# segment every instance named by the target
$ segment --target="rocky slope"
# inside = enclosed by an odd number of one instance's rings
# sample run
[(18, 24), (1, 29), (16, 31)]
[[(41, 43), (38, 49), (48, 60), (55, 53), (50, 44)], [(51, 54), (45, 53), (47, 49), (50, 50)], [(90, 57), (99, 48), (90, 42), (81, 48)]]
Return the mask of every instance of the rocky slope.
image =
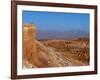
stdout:
[(55, 48), (48, 46), (46, 46), (40, 42), (36, 40), (35, 42), (36, 42), (37, 49), (37, 53), (36, 54), (38, 55), (33, 57), (37, 58), (37, 64), (36, 66), (33, 62), (33, 65), (30, 61), (29, 64), (26, 64), (31, 66), (29, 67), (39, 67), (37, 68), (41, 67), (39, 68), (44, 67), (58, 67), (73, 66), (83, 66), (88, 64), (83, 61), (76, 58), (78, 57), (74, 56), (76, 54), (71, 54), (69, 51), (63, 52), (60, 51), (60, 52), (55, 49)]

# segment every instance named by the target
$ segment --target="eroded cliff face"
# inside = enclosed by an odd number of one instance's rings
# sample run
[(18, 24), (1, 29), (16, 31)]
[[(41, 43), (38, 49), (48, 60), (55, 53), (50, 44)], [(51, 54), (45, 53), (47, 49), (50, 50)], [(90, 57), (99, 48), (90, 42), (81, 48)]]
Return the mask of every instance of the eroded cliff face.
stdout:
[(33, 25), (24, 25), (23, 28), (23, 57), (24, 61), (26, 61), (30, 64), (38, 65), (37, 64), (37, 57), (36, 59), (37, 54), (37, 50), (35, 41), (36, 31), (36, 27)]
[(23, 67), (29, 68), (38, 67), (48, 67), (48, 57), (49, 57), (47, 48), (38, 41), (36, 39), (36, 27), (33, 25), (24, 25), (23, 28)]

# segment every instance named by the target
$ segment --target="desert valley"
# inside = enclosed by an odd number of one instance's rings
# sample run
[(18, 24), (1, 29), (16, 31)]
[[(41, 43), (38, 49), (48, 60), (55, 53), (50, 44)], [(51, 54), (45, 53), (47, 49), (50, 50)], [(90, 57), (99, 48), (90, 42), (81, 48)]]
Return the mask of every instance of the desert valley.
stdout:
[(33, 25), (24, 25), (23, 28), (23, 68), (39, 68), (56, 67), (60, 67), (77, 66), (84, 66), (89, 65), (90, 56), (89, 51), (89, 38), (87, 37), (79, 37), (71, 39), (45, 39), (40, 40), (36, 39), (36, 27)]

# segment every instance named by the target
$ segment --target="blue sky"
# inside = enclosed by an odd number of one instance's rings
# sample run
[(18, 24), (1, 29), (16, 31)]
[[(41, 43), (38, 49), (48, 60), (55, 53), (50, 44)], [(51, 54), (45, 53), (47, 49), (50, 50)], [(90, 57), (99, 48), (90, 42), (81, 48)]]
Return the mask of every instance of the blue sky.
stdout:
[(35, 24), (38, 30), (53, 30), (64, 31), (68, 31), (77, 30), (89, 32), (89, 14), (85, 14), (67, 13), (53, 12), (42, 12), (36, 11), (38, 12), (34, 11), (23, 11), (22, 16), (22, 20), (23, 24)]

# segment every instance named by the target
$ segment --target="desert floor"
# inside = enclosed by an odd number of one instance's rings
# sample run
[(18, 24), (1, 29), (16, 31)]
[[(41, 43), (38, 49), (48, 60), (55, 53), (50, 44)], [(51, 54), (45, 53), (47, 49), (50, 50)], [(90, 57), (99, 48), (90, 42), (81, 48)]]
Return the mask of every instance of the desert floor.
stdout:
[[(31, 52), (29, 51), (27, 51), (27, 53), (25, 51), (28, 49), (26, 48), (24, 52), (24, 54), (31, 54), (27, 57), (27, 55), (24, 55), (23, 60), (23, 67), (26, 68), (38, 68), (53, 67), (60, 67), (75, 66), (84, 66), (89, 65), (89, 42), (88, 38), (77, 38), (79, 39), (65, 40), (35, 40), (33, 44), (32, 41), (28, 47), (30, 47), (29, 50), (31, 50)], [(28, 45), (24, 45), (24, 47), (26, 46)], [(32, 48), (33, 45), (34, 48)], [(35, 42), (35, 46), (34, 44)], [(27, 59), (28, 58), (30, 59)]]

